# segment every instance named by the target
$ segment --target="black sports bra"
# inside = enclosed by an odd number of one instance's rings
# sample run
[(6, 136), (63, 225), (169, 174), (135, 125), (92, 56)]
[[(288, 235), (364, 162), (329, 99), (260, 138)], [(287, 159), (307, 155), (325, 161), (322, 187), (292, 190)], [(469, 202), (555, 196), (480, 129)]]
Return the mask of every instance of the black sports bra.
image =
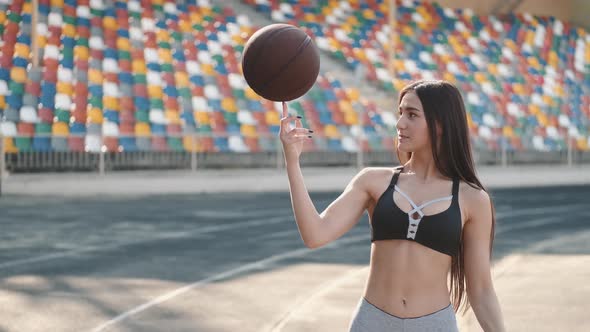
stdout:
[[(435, 199), (418, 206), (404, 193), (396, 185), (397, 180), (403, 168), (402, 166), (396, 169), (389, 186), (377, 201), (371, 220), (371, 242), (380, 240), (399, 239), (414, 241), (432, 249), (451, 256), (457, 255), (459, 250), (462, 230), (461, 214), (458, 201), (459, 179), (453, 179), (452, 195)], [(426, 205), (445, 200), (452, 200), (449, 208), (439, 213), (432, 215), (426, 215), (421, 211)], [(413, 208), (409, 213), (404, 212), (395, 203), (392, 196), (395, 190), (407, 199)], [(418, 218), (412, 218), (417, 212)]]

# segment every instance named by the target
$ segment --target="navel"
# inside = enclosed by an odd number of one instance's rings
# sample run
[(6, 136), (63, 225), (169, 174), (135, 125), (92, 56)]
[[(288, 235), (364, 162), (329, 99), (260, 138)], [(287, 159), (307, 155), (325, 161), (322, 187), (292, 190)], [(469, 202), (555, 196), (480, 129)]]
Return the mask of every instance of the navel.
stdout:
[(402, 302), (404, 306), (405, 305), (408, 303), (406, 303), (406, 299), (404, 298), (402, 298)]

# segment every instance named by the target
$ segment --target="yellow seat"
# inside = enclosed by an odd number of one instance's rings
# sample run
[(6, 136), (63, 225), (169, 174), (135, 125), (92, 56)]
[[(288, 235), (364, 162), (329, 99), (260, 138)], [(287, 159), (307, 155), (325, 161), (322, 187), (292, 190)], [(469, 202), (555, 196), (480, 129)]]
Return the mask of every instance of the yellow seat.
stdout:
[(213, 65), (211, 64), (202, 63), (201, 66), (201, 67), (203, 74), (210, 76), (214, 76), (215, 74), (215, 70)]
[(208, 112), (196, 111), (195, 110), (194, 115), (197, 122), (198, 123), (204, 125), (208, 125), (210, 124), (210, 120)]
[(103, 98), (103, 104), (105, 109), (113, 110), (118, 111), (119, 109), (119, 101), (117, 97), (105, 96)]
[(356, 88), (350, 88), (346, 90), (347, 94), (348, 97), (351, 102), (355, 102), (359, 100), (360, 96), (360, 91)]
[(330, 47), (331, 48), (336, 49), (340, 49), (341, 47), (341, 46), (338, 40), (332, 37), (329, 37), (328, 39), (328, 43)]
[(486, 75), (481, 72), (477, 72), (474, 74), (474, 78), (477, 83), (481, 84), (487, 81)]
[(525, 90), (523, 85), (519, 83), (515, 83), (514, 85), (513, 83), (513, 88), (514, 92), (518, 95), (523, 95), (525, 94)]
[(279, 113), (273, 110), (271, 111), (267, 111), (265, 114), (266, 123), (269, 125), (279, 125), (280, 123), (280, 119), (278, 114)]
[(4, 137), (3, 142), (4, 140), (4, 149), (5, 153), (16, 153), (18, 152), (18, 148), (14, 145), (14, 139), (11, 137)]
[(260, 98), (253, 89), (252, 89), (248, 86), (246, 87), (245, 88), (245, 95), (248, 99), (255, 100), (259, 100)]
[(67, 123), (61, 122), (57, 122), (52, 125), (52, 135), (57, 136), (68, 136), (69, 134), (69, 126)]
[(317, 22), (317, 20), (316, 16), (312, 13), (306, 13), (304, 16), (304, 21), (309, 22)]
[(222, 109), (226, 110), (226, 111), (234, 113), (237, 112), (237, 106), (233, 98), (225, 97), (227, 98), (223, 98), (221, 102)]
[(454, 75), (449, 72), (445, 72), (443, 76), (444, 79), (452, 83), (456, 82), (456, 79)]
[(37, 40), (38, 48), (40, 49), (45, 47), (47, 42), (47, 37), (43, 35), (37, 35)]
[(499, 72), (497, 68), (496, 64), (491, 63), (489, 64), (488, 65), (488, 70), (490, 74), (494, 76), (498, 76), (499, 74)]
[(532, 104), (530, 105), (529, 106), (529, 111), (531, 115), (535, 115), (535, 116), (540, 113), (541, 110), (540, 110), (539, 106)]
[(325, 126), (324, 131), (326, 137), (328, 138), (337, 139), (341, 137), (341, 135), (338, 130), (338, 128), (334, 125), (329, 124)]
[(68, 95), (68, 96), (72, 96), (74, 91), (73, 86), (72, 84), (63, 82), (58, 82), (57, 85), (57, 93), (62, 93)]
[[(194, 12), (190, 12), (189, 16), (190, 22), (191, 24), (200, 23), (203, 21), (203, 18), (201, 14), (193, 11)], [(192, 27), (191, 28), (192, 30)]]
[(363, 17), (367, 19), (374, 20), (376, 17), (374, 11), (370, 9), (364, 9), (362, 13)]
[(362, 62), (366, 62), (367, 60), (366, 54), (362, 48), (356, 48), (356, 47), (352, 50), (355, 57), (356, 58), (360, 61)]
[(504, 126), (503, 129), (503, 136), (510, 138), (514, 137), (514, 133), (512, 127), (508, 126)]
[(6, 19), (6, 12), (2, 11), (0, 11), (0, 25), (3, 25), (5, 23)]
[(76, 31), (76, 27), (74, 25), (68, 24), (67, 23), (63, 25), (62, 30), (62, 34), (65, 36), (75, 38), (77, 33)]
[(166, 63), (172, 63), (173, 60), (172, 57), (171, 51), (167, 49), (159, 49), (158, 52), (159, 57), (161, 62)]
[(204, 6), (200, 7), (200, 9), (201, 13), (205, 16), (211, 16), (212, 12), (211, 8), (209, 7)]
[(475, 123), (474, 123), (470, 112), (467, 112), (467, 119), (468, 127), (471, 128), (475, 128)]
[(589, 150), (589, 148), (587, 140), (584, 138), (580, 138), (578, 139), (577, 140), (577, 148), (580, 150), (584, 151)]
[(189, 85), (189, 78), (187, 73), (186, 72), (182, 72), (178, 71), (180, 72), (175, 72), (174, 77), (175, 75), (175, 81), (177, 86), (181, 88), (188, 87)]
[(147, 72), (147, 68), (144, 60), (137, 59), (132, 61), (132, 69), (134, 73), (143, 74), (144, 74)]
[(357, 114), (356, 113), (348, 112), (344, 114), (344, 120), (346, 124), (351, 125), (356, 125), (359, 123)]
[(122, 37), (118, 37), (116, 43), (118, 49), (124, 51), (130, 51), (131, 48), (130, 41), (129, 39)]
[(544, 127), (546, 127), (548, 123), (548, 121), (547, 117), (544, 113), (540, 113), (537, 115), (537, 119), (540, 125)]
[(0, 109), (5, 109), (6, 107), (6, 105), (5, 96), (1, 95), (0, 96)]
[(354, 112), (354, 110), (351, 104), (351, 103), (346, 100), (341, 100), (338, 102), (340, 110), (343, 112)]
[(98, 124), (102, 124), (104, 119), (103, 116), (101, 109), (93, 107), (93, 108), (90, 109), (87, 116), (90, 123)]
[(146, 123), (141, 123), (139, 122), (135, 124), (135, 135), (139, 137), (147, 137), (151, 136), (151, 130), (150, 125)]
[(413, 36), (414, 32), (412, 28), (412, 27), (405, 25), (402, 28), (402, 34), (406, 36)]
[(163, 91), (161, 87), (162, 86), (148, 84), (147, 89), (148, 87), (148, 92), (149, 98), (159, 98), (159, 99), (163, 98)]
[(11, 71), (11, 75), (10, 75), (12, 80), (17, 83), (25, 83), (26, 81), (27, 76), (26, 73), (26, 69), (21, 67), (12, 67)]
[(175, 110), (171, 110), (169, 109), (165, 111), (165, 116), (169, 123), (174, 124), (180, 124), (181, 122), (179, 112)]
[(103, 28), (111, 30), (117, 30), (117, 23), (115, 18), (113, 17), (107, 16), (103, 18)]
[(170, 35), (167, 30), (163, 29), (159, 29), (156, 33), (156, 37), (158, 41), (170, 42)]
[(62, 0), (51, 0), (51, 5), (52, 7), (56, 7), (63, 8), (64, 4), (64, 1)]
[(88, 78), (89, 82), (102, 85), (103, 83), (103, 76), (101, 71), (96, 69), (90, 68), (88, 71)]
[(14, 53), (18, 56), (24, 58), (28, 58), (30, 55), (30, 49), (28, 45), (20, 43), (16, 43), (14, 47)]
[(340, 30), (341, 29), (347, 33), (348, 34), (352, 32), (353, 30), (353, 26), (349, 24), (345, 23), (344, 23), (340, 26)]
[(181, 32), (191, 32), (192, 30), (190, 22), (186, 20), (183, 20), (179, 21), (179, 28)]
[(349, 24), (355, 26), (359, 24), (359, 22), (356, 16), (349, 16), (346, 21)]
[(553, 98), (552, 98), (548, 95), (544, 95), (542, 98), (544, 103), (547, 105), (552, 106), (554, 106), (554, 102)]
[(188, 152), (197, 152), (201, 151), (199, 149), (198, 139), (197, 138), (193, 138), (193, 136), (184, 136), (183, 139), (183, 145), (184, 149)]
[(241, 125), (240, 130), (241, 134), (245, 137), (250, 138), (258, 138), (258, 132), (256, 131), (256, 127), (253, 125), (247, 125), (243, 124), (245, 125)]
[(84, 60), (88, 60), (89, 58), (89, 50), (87, 47), (78, 45), (74, 47), (74, 57), (77, 59)]

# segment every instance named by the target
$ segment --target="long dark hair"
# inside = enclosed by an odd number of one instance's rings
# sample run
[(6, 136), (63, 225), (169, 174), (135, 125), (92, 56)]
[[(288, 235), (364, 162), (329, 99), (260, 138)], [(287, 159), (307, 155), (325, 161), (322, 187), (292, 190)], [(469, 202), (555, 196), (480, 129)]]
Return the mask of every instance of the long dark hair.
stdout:
[[(467, 118), (463, 99), (459, 90), (451, 83), (444, 81), (429, 81), (423, 80), (412, 83), (404, 88), (399, 95), (398, 106), (406, 93), (414, 91), (422, 103), (430, 138), (435, 165), (442, 175), (452, 179), (458, 178), (475, 188), (487, 191), (477, 177), (474, 164), (469, 136)], [(464, 302), (466, 311), (469, 305), (465, 292), (465, 273), (463, 239), (462, 234), (460, 248), (458, 254), (452, 257), (450, 282), (451, 296), (456, 313), (460, 307)], [(490, 258), (491, 260), (495, 229), (495, 212), (493, 202), (491, 202), (492, 210), (492, 225), (490, 237)], [(410, 159), (412, 154), (399, 151), (396, 138), (396, 154), (402, 166)], [(442, 129), (439, 143), (437, 134), (437, 125)]]

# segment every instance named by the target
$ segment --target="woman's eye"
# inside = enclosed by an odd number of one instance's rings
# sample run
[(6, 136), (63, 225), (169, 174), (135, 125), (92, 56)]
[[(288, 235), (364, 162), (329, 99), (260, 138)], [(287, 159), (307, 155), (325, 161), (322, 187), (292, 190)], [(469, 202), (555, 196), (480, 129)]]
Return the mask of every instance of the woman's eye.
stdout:
[(413, 113), (410, 113), (409, 116), (411, 118), (417, 116)]

